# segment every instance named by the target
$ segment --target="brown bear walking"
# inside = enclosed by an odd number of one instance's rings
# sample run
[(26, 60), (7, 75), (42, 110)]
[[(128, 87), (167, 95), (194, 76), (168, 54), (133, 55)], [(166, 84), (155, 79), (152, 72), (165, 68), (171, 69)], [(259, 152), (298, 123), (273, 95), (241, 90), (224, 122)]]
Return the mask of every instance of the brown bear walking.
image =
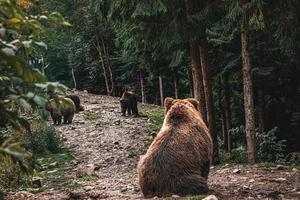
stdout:
[(54, 124), (61, 124), (63, 117), (63, 120), (64, 124), (71, 123), (73, 119), (75, 111), (76, 111), (76, 107), (73, 101), (69, 98), (60, 97), (56, 100), (54, 99), (50, 99), (46, 105), (46, 111), (47, 109), (50, 113)]
[(125, 91), (120, 99), (121, 111), (123, 116), (125, 116), (127, 110), (128, 115), (134, 114), (132, 115), (138, 116), (139, 114), (138, 115), (137, 101), (137, 97), (134, 93), (129, 91)]
[(147, 152), (140, 161), (138, 165), (139, 183), (142, 191), (145, 197), (162, 196), (169, 196), (175, 194), (183, 196), (200, 194), (208, 192), (207, 179), (209, 172), (210, 165), (212, 157), (212, 141), (207, 128), (198, 110), (198, 102), (194, 99), (186, 99), (182, 100), (169, 98), (165, 98), (165, 103), (166, 113), (163, 125), (160, 131), (152, 143)]

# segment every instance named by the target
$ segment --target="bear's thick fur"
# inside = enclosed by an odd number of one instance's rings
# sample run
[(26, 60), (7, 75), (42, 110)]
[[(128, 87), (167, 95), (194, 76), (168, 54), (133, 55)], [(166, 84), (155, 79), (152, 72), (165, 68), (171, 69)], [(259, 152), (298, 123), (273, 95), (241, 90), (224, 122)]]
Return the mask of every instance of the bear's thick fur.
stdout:
[(133, 115), (137, 116), (139, 115), (137, 105), (137, 97), (133, 92), (129, 91), (125, 91), (120, 99), (121, 111), (123, 116), (125, 116), (127, 110), (128, 115), (134, 114)]
[(70, 98), (60, 97), (57, 99), (50, 99), (46, 105), (46, 111), (47, 109), (50, 113), (54, 124), (61, 124), (62, 120), (62, 116), (64, 124), (71, 123), (73, 119), (75, 111), (76, 111), (76, 107), (74, 103)]
[(139, 185), (145, 197), (162, 196), (169, 196), (175, 194), (182, 196), (200, 194), (208, 192), (207, 179), (212, 158), (212, 141), (208, 129), (203, 120), (198, 109), (198, 104), (197, 100), (191, 98), (182, 100), (169, 98), (165, 98), (165, 103), (166, 113), (163, 125), (160, 131), (150, 146), (146, 154), (140, 160), (138, 165)]
[(79, 96), (75, 95), (67, 95), (66, 98), (70, 98), (74, 103), (76, 107), (76, 113), (77, 113), (84, 110), (83, 106), (81, 105)]

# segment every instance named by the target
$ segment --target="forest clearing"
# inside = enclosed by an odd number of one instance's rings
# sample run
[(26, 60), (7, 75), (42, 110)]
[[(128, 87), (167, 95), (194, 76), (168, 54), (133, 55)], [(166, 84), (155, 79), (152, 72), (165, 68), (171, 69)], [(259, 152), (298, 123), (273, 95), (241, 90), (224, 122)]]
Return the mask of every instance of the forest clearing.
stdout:
[(67, 199), (201, 199), (205, 200), (228, 199), (266, 199), (295, 200), (300, 199), (300, 6), (300, 0), (224, 0), (220, 1), (196, 0), (0, 0), (0, 199)]
[[(153, 138), (149, 126), (152, 123), (145, 117), (121, 117), (118, 98), (94, 95), (80, 92), (79, 94), (86, 110), (75, 117), (73, 124), (57, 126), (58, 133), (63, 142), (63, 147), (70, 151), (74, 156), (74, 160), (67, 160), (68, 163), (65, 169), (55, 175), (45, 176), (45, 174), (57, 169), (61, 164), (60, 162), (56, 167), (48, 169), (41, 175), (42, 188), (36, 188), (40, 193), (34, 194), (26, 192), (20, 192), (7, 199), (96, 199), (144, 199), (138, 185), (137, 174), (137, 164), (139, 157), (145, 153)], [(208, 193), (216, 195), (220, 199), (237, 199), (300, 199), (300, 171), (295, 168), (291, 168), (271, 166), (225, 165), (212, 167), (208, 182), (211, 191)], [(140, 110), (154, 111), (164, 112), (158, 105), (141, 105)], [(209, 195), (202, 195), (197, 197), (189, 197), (183, 198), (175, 197), (165, 199), (191, 199), (195, 200), (204, 198)], [(72, 188), (76, 182), (79, 188)], [(54, 182), (63, 178), (61, 182)]]

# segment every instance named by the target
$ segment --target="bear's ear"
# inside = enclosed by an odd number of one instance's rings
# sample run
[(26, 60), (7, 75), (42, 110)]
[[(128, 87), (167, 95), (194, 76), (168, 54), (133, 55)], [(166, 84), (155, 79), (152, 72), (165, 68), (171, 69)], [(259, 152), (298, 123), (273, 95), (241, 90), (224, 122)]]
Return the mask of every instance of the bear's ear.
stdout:
[(165, 109), (166, 114), (167, 112), (170, 108), (174, 99), (170, 97), (168, 97), (166, 98), (165, 99), (164, 103)]
[(190, 102), (198, 111), (199, 102), (194, 98), (188, 98), (187, 101)]

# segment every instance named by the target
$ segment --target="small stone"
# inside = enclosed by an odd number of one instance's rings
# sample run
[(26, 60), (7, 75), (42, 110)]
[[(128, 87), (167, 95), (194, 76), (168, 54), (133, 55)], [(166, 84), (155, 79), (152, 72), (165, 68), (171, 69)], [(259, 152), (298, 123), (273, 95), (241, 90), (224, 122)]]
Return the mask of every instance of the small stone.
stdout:
[(282, 165), (277, 165), (276, 168), (278, 170), (284, 170), (286, 168)]
[(89, 191), (94, 189), (94, 187), (92, 186), (85, 186), (84, 189), (85, 191)]
[(247, 182), (252, 183), (256, 181), (253, 179), (251, 179)]
[(206, 197), (201, 200), (218, 200), (218, 198), (214, 195), (210, 195)]
[(292, 168), (293, 173), (294, 172), (297, 172), (299, 170), (296, 168)]
[(50, 174), (54, 173), (58, 171), (56, 168), (55, 170), (47, 171), (48, 174)]
[(33, 177), (31, 182), (33, 187), (35, 188), (39, 188), (42, 187), (42, 178), (40, 177)]
[(88, 91), (87, 90), (83, 90), (84, 93), (88, 93)]
[(216, 166), (211, 166), (210, 169), (214, 169), (215, 167)]
[(284, 182), (288, 179), (284, 178), (278, 178), (273, 180), (276, 182)]
[(76, 172), (76, 176), (80, 178), (81, 177), (87, 176), (91, 176), (95, 175), (95, 166), (92, 164), (88, 164), (90, 165), (82, 166), (78, 167)]
[(58, 163), (56, 162), (52, 162), (54, 163), (50, 163), (48, 166), (48, 169), (53, 169), (58, 167)]
[(238, 174), (242, 173), (241, 172), (241, 170), (239, 169), (235, 169), (234, 168), (233, 173)]
[(173, 195), (170, 197), (175, 198), (180, 198), (180, 196), (178, 195)]

